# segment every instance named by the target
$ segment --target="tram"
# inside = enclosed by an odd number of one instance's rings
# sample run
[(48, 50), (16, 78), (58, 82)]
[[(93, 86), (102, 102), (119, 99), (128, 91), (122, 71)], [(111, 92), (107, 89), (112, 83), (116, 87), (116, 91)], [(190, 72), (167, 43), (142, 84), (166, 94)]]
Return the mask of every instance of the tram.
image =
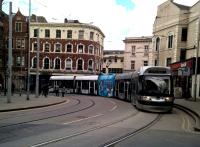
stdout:
[(71, 75), (67, 75), (69, 76), (51, 76), (50, 79), (50, 83), (49, 92), (54, 92), (56, 88), (56, 87), (60, 88), (64, 86), (66, 89), (66, 93), (74, 93), (74, 80), (75, 76)]
[(132, 104), (136, 106), (136, 108), (143, 110), (153, 111), (158, 112), (165, 112), (163, 111), (169, 112), (172, 110), (173, 106), (174, 99), (173, 92), (173, 83), (172, 76), (170, 68), (166, 67), (156, 66), (146, 66), (142, 67), (137, 71), (133, 73), (132, 82), (131, 100)]
[(75, 93), (82, 94), (98, 95), (97, 94), (97, 89), (98, 91), (97, 85), (98, 87), (97, 83), (98, 79), (98, 75), (90, 75), (85, 76), (76, 76), (75, 79)]
[(133, 72), (129, 72), (129, 73), (116, 74), (115, 79), (115, 97), (123, 100), (128, 101), (130, 102), (131, 100), (131, 93), (132, 85), (133, 81), (132, 83)]

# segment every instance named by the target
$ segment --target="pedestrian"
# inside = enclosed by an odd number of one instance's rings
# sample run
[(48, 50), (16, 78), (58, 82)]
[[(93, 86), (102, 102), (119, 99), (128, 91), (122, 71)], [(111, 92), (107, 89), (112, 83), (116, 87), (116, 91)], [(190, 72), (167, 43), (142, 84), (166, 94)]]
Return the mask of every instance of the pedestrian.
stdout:
[(59, 86), (57, 84), (55, 87), (55, 92), (56, 96), (59, 96)]
[(65, 91), (65, 86), (63, 86), (61, 90), (62, 92), (62, 97), (64, 97)]
[(43, 89), (43, 93), (45, 97), (47, 97), (49, 88), (48, 87), (47, 83), (46, 85), (44, 85)]

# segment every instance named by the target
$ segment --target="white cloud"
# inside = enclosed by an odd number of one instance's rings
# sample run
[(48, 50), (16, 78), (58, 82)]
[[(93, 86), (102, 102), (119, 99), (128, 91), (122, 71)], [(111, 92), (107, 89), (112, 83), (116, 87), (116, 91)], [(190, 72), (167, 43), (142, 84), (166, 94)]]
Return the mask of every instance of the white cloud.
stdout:
[[(126, 37), (143, 36), (152, 35), (153, 22), (157, 12), (157, 6), (166, 1), (167, 0), (132, 0), (135, 5), (133, 10), (127, 10), (126, 8), (116, 4), (114, 0), (55, 0), (57, 1), (49, 0), (32, 0), (32, 13), (39, 15), (45, 16), (49, 22), (63, 22), (64, 18), (73, 19), (78, 19), (80, 22), (87, 23), (93, 22), (93, 24), (99, 27), (104, 33), (106, 37), (104, 45), (105, 49), (114, 50), (124, 50), (124, 44), (122, 40)], [(24, 15), (28, 15), (28, 0), (13, 0), (13, 12), (17, 12), (18, 7)], [(191, 6), (191, 5), (195, 4), (198, 0), (173, 0), (176, 2), (182, 4)]]

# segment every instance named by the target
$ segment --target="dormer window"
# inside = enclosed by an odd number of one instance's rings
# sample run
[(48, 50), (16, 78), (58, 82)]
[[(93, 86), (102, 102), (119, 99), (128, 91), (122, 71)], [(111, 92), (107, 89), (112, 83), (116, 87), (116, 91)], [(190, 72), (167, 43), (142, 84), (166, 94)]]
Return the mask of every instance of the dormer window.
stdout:
[(15, 25), (15, 31), (18, 32), (22, 32), (22, 22), (16, 22)]

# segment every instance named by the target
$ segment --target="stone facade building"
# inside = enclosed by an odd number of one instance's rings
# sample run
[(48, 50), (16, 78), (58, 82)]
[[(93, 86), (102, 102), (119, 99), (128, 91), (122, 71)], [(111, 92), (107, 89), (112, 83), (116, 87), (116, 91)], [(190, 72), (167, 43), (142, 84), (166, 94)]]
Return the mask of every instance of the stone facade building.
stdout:
[(145, 36), (147, 37), (128, 37), (123, 40), (124, 44), (125, 42), (124, 60), (124, 72), (134, 71), (138, 69), (142, 66), (145, 66), (152, 65), (152, 37), (148, 36), (150, 37)]
[[(199, 67), (196, 75), (195, 73), (195, 67), (199, 64), (195, 64), (195, 60), (198, 59), (196, 54), (199, 49), (200, 24), (199, 22), (200, 16), (200, 1), (190, 7), (175, 3), (173, 0), (169, 0), (158, 6), (157, 15), (155, 19), (153, 30), (153, 59), (155, 65), (167, 66), (171, 66), (174, 76), (174, 85), (182, 91), (180, 96), (187, 97), (194, 96), (195, 87), (197, 87), (196, 92), (198, 98), (200, 94), (199, 85), (200, 81), (199, 74)], [(198, 85), (194, 85), (196, 80)]]
[(103, 68), (102, 72), (105, 73), (121, 73), (123, 72), (124, 64), (124, 51), (120, 50), (104, 50), (103, 55)]

